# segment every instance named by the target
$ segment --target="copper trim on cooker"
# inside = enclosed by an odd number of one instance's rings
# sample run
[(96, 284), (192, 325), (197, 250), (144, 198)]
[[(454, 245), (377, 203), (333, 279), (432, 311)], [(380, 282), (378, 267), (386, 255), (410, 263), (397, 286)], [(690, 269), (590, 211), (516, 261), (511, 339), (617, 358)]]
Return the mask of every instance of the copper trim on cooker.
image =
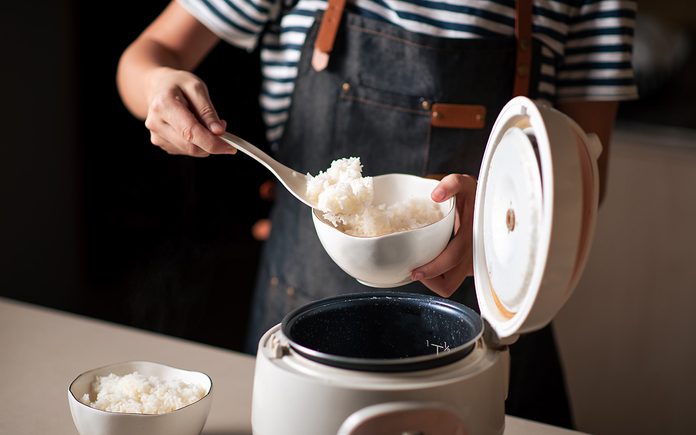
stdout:
[(502, 315), (508, 320), (513, 318), (516, 313), (507, 309), (500, 300), (496, 292), (489, 283), (489, 289), (493, 297), (496, 306)]

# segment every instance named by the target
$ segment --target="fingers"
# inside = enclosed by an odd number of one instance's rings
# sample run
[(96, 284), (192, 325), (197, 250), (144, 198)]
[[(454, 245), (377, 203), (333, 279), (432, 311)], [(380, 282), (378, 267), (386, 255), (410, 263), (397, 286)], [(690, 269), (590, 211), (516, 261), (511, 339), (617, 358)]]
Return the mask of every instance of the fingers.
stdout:
[(433, 292), (443, 297), (447, 298), (453, 295), (465, 279), (472, 274), (463, 263), (458, 266), (445, 273), (430, 279), (422, 280), (422, 283)]
[(177, 155), (186, 155), (194, 157), (206, 157), (211, 155), (198, 147), (192, 144), (190, 144), (182, 148), (180, 145), (175, 145), (163, 138), (163, 137), (151, 132), (151, 142), (155, 145), (161, 148), (165, 151), (170, 154)]
[(213, 154), (234, 154), (238, 151), (217, 136), (224, 133), (227, 126), (226, 122), (219, 118), (210, 100), (207, 89), (201, 80), (196, 79), (186, 81), (180, 86), (171, 86), (155, 95), (150, 102), (145, 125), (151, 132), (151, 142), (171, 154), (183, 154), (198, 157), (203, 157)]
[(472, 265), (471, 230), (459, 231), (459, 232), (450, 242), (442, 253), (432, 261), (412, 271), (411, 278), (420, 281), (430, 289), (441, 296), (448, 297), (458, 288), (466, 277), (472, 275)]
[(435, 202), (442, 202), (454, 196), (457, 198), (457, 205), (455, 225), (455, 236), (440, 255), (429, 263), (413, 270), (411, 279), (422, 281), (424, 285), (441, 296), (448, 297), (458, 288), (466, 277), (471, 275), (473, 267), (472, 236), (473, 210), (476, 188), (476, 180), (472, 177), (460, 174), (451, 174), (442, 179), (430, 195)]

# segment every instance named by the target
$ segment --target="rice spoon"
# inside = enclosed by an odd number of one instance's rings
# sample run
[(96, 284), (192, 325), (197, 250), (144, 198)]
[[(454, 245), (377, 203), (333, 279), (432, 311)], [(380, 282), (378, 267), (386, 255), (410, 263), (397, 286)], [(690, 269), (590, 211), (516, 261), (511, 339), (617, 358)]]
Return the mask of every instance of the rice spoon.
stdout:
[(256, 160), (268, 169), (283, 185), (292, 195), (309, 207), (316, 208), (316, 205), (309, 200), (306, 195), (306, 176), (282, 164), (255, 146), (243, 139), (226, 131), (220, 138), (226, 142)]

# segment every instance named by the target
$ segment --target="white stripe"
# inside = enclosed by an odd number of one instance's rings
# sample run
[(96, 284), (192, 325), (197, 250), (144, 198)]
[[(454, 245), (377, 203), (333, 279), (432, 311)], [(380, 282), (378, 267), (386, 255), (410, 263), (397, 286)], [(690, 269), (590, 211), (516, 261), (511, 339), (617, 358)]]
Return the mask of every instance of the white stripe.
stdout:
[(593, 85), (589, 86), (583, 86), (561, 87), (558, 88), (558, 95), (562, 97), (577, 96), (632, 96), (636, 95), (636, 90), (635, 86), (602, 86)]
[(290, 82), (286, 83), (282, 83), (264, 80), (262, 86), (263, 89), (269, 92), (276, 94), (284, 94), (286, 93), (291, 94), (294, 89), (294, 83)]
[[(550, 49), (557, 54), (562, 54), (564, 49), (563, 44), (555, 39), (547, 35), (539, 34), (535, 34), (534, 37), (538, 39), (544, 43)], [(549, 54), (546, 56), (553, 56), (553, 53)]]
[(604, 11), (610, 11), (622, 9), (631, 10), (636, 11), (636, 2), (630, 1), (620, 0), (610, 1), (606, 0), (604, 1), (599, 1), (592, 3), (586, 4), (581, 7), (578, 13), (579, 17), (580, 16), (597, 12)]
[(566, 71), (559, 71), (557, 78), (560, 79), (574, 79), (597, 78), (633, 78), (633, 70), (598, 69), (594, 69), (592, 70)]
[(268, 18), (267, 14), (262, 13), (250, 5), (253, 0), (228, 0), (240, 9), (246, 14), (251, 17), (262, 22), (266, 22)]
[(273, 9), (274, 3), (275, 3), (279, 0), (268, 1), (270, 0), (250, 0), (251, 2), (261, 6), (269, 10), (269, 11)]
[(551, 76), (555, 76), (555, 67), (552, 65), (542, 63), (540, 67), (540, 70), (541, 74)]
[(570, 28), (573, 32), (590, 29), (611, 28), (616, 28), (620, 27), (631, 28), (635, 27), (635, 19), (615, 17), (609, 17), (605, 18), (600, 18), (582, 22), (571, 26)]
[(540, 81), (539, 83), (538, 90), (541, 92), (549, 93), (549, 94), (553, 95), (556, 93), (556, 89), (555, 85), (552, 84), (545, 81)]
[(578, 39), (569, 39), (566, 44), (566, 48), (577, 47), (611, 45), (628, 44), (632, 44), (633, 38), (627, 35), (599, 35)]
[(249, 35), (238, 31), (222, 21), (209, 9), (204, 5), (195, 1), (187, 0), (179, 0), (179, 4), (198, 20), (219, 37), (232, 45), (249, 50), (251, 50), (256, 46), (258, 35)]
[(570, 55), (564, 58), (564, 63), (568, 65), (587, 62), (617, 62), (632, 61), (632, 56), (630, 52), (621, 51), (623, 52), (599, 52), (582, 54)]
[[(403, 2), (396, 0), (384, 0), (393, 10), (407, 12), (423, 16), (447, 23), (456, 24), (464, 24), (477, 26), (498, 33), (506, 35), (510, 35), (514, 33), (511, 26), (486, 19), (478, 16), (455, 12), (438, 10)], [(405, 26), (405, 22), (417, 23), (421, 23), (417, 20), (403, 19), (399, 18)], [(356, 4), (361, 8), (363, 0), (358, 0)]]
[(448, 38), (469, 38), (473, 39), (482, 37), (479, 35), (474, 33), (468, 32), (445, 29), (428, 24), (415, 21), (405, 20), (401, 20), (394, 12), (377, 5), (370, 3), (363, 3), (361, 7), (386, 19), (396, 25), (410, 31), (424, 34)]
[(208, 0), (220, 13), (226, 17), (231, 21), (243, 28), (247, 29), (251, 31), (259, 32), (263, 27), (250, 21), (243, 16), (222, 0)]
[(327, 0), (300, 0), (294, 9), (294, 10), (315, 11), (322, 10), (326, 10), (327, 4)]
[(557, 21), (549, 17), (541, 16), (534, 16), (534, 24), (541, 27), (552, 30), (561, 34), (564, 35), (568, 32), (568, 25), (565, 23)]
[(311, 16), (298, 15), (290, 13), (284, 16), (281, 21), (281, 25), (283, 28), (292, 27), (302, 27), (308, 29), (314, 24), (315, 17)]
[(289, 44), (295, 44), (300, 45), (304, 44), (306, 37), (306, 33), (294, 32), (287, 32), (280, 35), (280, 45)]
[(557, 102), (585, 101), (605, 101), (616, 102), (621, 101), (634, 100), (638, 97), (638, 93), (634, 90), (633, 92), (627, 93), (622, 93), (599, 95), (594, 95), (582, 93), (575, 95), (568, 95), (561, 97), (557, 97)]
[[(488, 11), (514, 19), (515, 15), (515, 8), (488, 1), (475, 1), (467, 3), (473, 3), (469, 6), (479, 9), (482, 9)], [(461, 5), (461, 0), (446, 0), (441, 2), (456, 5)]]
[(546, 57), (555, 57), (556, 55), (550, 48), (545, 45), (542, 45), (541, 50), (542, 55), (543, 55)]
[(271, 79), (284, 79), (293, 78), (297, 77), (298, 71), (297, 67), (273, 66), (262, 67), (262, 73), (264, 77)]
[(262, 62), (299, 62), (301, 55), (301, 51), (293, 49), (279, 50), (274, 50), (262, 49), (260, 54)]
[(260, 105), (265, 109), (273, 110), (282, 109), (289, 109), (291, 101), (291, 97), (279, 98), (275, 98), (264, 95), (261, 95), (259, 99)]
[(562, 2), (557, 1), (541, 0), (535, 0), (534, 4), (543, 8), (549, 10), (553, 11), (557, 13), (566, 15), (570, 17), (576, 14), (578, 10), (578, 7), (568, 5)]
[(288, 117), (288, 112), (285, 112), (277, 114), (272, 114), (266, 113), (262, 111), (262, 115), (264, 120), (267, 126), (268, 125), (277, 124), (277, 123), (286, 121)]
[(274, 142), (280, 139), (281, 139), (284, 129), (284, 127), (285, 126), (281, 125), (268, 130), (267, 129), (266, 136), (268, 141), (270, 142)]

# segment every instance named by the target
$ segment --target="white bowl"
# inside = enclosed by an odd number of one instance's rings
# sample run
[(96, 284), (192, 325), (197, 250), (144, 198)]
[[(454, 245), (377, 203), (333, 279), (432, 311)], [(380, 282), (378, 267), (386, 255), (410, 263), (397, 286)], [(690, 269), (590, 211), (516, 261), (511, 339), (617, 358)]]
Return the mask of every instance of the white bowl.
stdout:
[[(411, 283), (410, 275), (412, 270), (429, 262), (438, 256), (447, 245), (453, 233), (455, 215), (454, 208), (455, 202), (453, 198), (439, 204), (444, 218), (434, 223), (417, 229), (399, 232), (376, 237), (363, 237), (349, 235), (337, 229), (323, 218), (323, 212), (315, 209), (312, 214), (314, 225), (321, 243), (328, 254), (339, 267), (364, 285), (383, 288), (394, 287)], [(374, 203), (388, 205), (415, 197), (429, 198), (438, 181), (405, 174), (388, 174), (374, 177)]]
[[(212, 400), (212, 381), (206, 374), (174, 368), (159, 363), (140, 361), (131, 361), (94, 369), (81, 374), (70, 384), (68, 391), (68, 401), (75, 426), (81, 435), (134, 435), (138, 434), (159, 435), (197, 435), (202, 431), (209, 412)], [(122, 376), (135, 371), (146, 376), (155, 376), (161, 379), (177, 379), (203, 386), (207, 394), (201, 399), (180, 409), (164, 414), (145, 414), (110, 412), (90, 407), (79, 400), (85, 393), (90, 394), (91, 384), (97, 376), (105, 376), (111, 373)]]

